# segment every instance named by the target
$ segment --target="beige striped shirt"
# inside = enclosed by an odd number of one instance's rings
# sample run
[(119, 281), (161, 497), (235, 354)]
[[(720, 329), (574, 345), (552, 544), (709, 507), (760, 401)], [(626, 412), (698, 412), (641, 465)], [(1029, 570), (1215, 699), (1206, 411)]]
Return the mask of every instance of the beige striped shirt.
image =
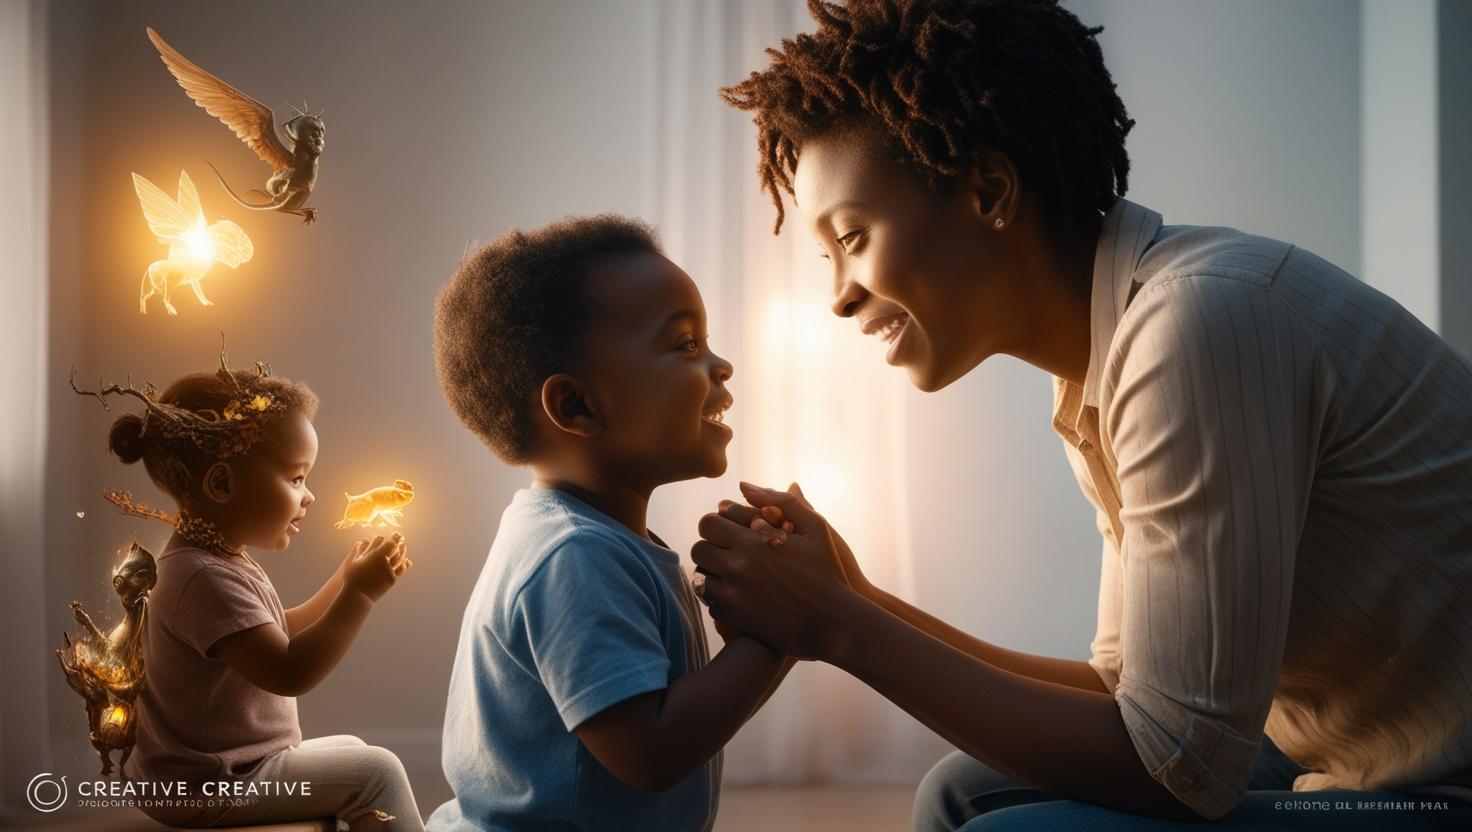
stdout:
[(1161, 215), (1122, 199), (1106, 217), (1096, 255), (1092, 291), (1092, 350), (1083, 387), (1055, 378), (1054, 425), (1104, 538), (1098, 622), (1090, 663), (1113, 692), (1136, 749), (1150, 773), (1185, 803), (1211, 818), (1227, 812), (1244, 794), (1264, 730), (1287, 755), (1314, 771), (1297, 779), (1294, 789), (1392, 789), (1430, 783), (1472, 784), (1472, 372), (1472, 365), (1397, 303), (1325, 261), (1291, 245), (1227, 229), (1162, 226)]

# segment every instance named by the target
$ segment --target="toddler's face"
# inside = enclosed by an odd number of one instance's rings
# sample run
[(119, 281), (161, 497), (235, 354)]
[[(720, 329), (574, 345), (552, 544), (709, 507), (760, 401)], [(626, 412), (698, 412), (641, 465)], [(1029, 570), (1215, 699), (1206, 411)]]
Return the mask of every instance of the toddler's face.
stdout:
[(306, 486), (306, 478), (315, 461), (318, 448), (317, 435), (309, 419), (304, 414), (292, 414), (274, 425), (260, 443), (245, 456), (231, 462), (234, 473), (234, 484), (229, 502), (223, 507), (217, 524), (225, 535), (240, 544), (270, 550), (285, 550), (315, 497)]
[(724, 384), (733, 374), (732, 365), (709, 348), (704, 305), (696, 285), (680, 268), (659, 254), (639, 254), (611, 259), (594, 267), (585, 289), (593, 322), (581, 341), (580, 361), (601, 426), (595, 437), (599, 453), (632, 481), (654, 485), (702, 476), (717, 477), (726, 470), (726, 447), (734, 434), (723, 418), (733, 399)]

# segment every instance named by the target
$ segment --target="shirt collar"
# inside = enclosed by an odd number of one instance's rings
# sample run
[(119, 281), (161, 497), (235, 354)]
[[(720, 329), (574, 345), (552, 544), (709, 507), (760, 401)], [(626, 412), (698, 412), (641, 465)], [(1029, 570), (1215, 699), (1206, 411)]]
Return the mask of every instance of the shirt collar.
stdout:
[(1076, 433), (1084, 406), (1098, 408), (1101, 377), (1115, 331), (1128, 303), (1139, 264), (1163, 223), (1159, 213), (1124, 199), (1119, 199), (1106, 215), (1102, 223), (1094, 260), (1090, 306), (1090, 356), (1081, 394), (1078, 387), (1060, 378), (1056, 380), (1054, 426), (1061, 434)]

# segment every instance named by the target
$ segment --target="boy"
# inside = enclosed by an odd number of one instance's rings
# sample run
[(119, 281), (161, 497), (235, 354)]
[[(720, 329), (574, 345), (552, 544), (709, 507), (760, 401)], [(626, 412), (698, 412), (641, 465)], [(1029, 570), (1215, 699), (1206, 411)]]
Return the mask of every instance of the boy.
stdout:
[(513, 231), (468, 257), (438, 296), (435, 321), (436, 373), (451, 408), (505, 463), (530, 467), (535, 481), (512, 498), (465, 613), (451, 682), (444, 734), (443, 767), (456, 796), (433, 813), (427, 828), (529, 831), (548, 829), (708, 830), (714, 822), (719, 794), (720, 749), (780, 682), (785, 660), (757, 641), (736, 636), (709, 662), (699, 610), (678, 557), (644, 526), (649, 496), (659, 484), (724, 473), (731, 432), (721, 416), (733, 401), (725, 386), (733, 367), (707, 348), (703, 302), (691, 278), (661, 255), (648, 227), (616, 216), (568, 219), (531, 232)]

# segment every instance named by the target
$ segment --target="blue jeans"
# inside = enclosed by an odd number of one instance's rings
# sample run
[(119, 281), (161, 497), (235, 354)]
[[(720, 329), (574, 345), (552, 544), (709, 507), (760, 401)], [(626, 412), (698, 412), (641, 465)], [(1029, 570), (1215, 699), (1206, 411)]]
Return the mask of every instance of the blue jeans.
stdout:
[[(1032, 832), (1036, 830), (1099, 830), (1103, 832), (1177, 832), (1199, 828), (1201, 824), (1155, 819), (1082, 802), (1061, 800), (1044, 791), (1013, 780), (959, 751), (942, 759), (925, 777), (916, 793), (913, 818), (914, 832)], [(1244, 830), (1416, 830), (1472, 830), (1472, 804), (1441, 794), (1344, 791), (1291, 792), (1293, 779), (1307, 771), (1286, 756), (1264, 736), (1246, 797), (1235, 809), (1213, 823), (1213, 829)]]

